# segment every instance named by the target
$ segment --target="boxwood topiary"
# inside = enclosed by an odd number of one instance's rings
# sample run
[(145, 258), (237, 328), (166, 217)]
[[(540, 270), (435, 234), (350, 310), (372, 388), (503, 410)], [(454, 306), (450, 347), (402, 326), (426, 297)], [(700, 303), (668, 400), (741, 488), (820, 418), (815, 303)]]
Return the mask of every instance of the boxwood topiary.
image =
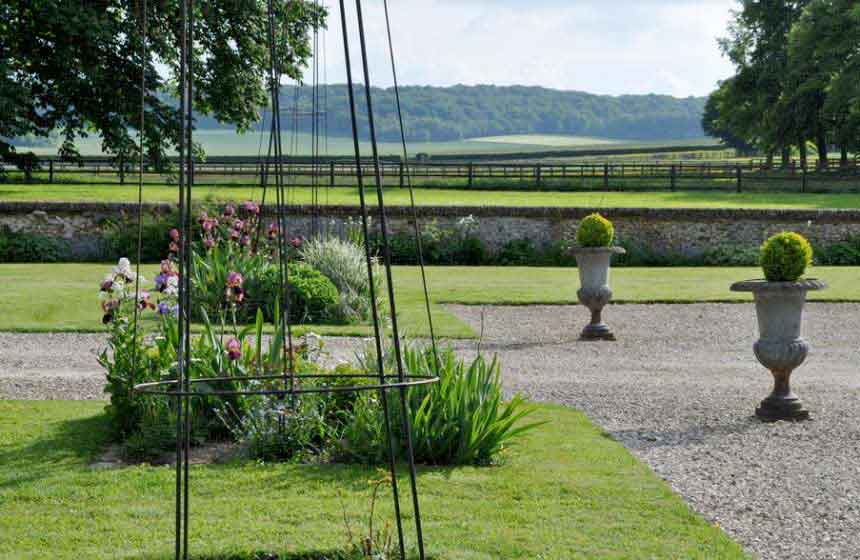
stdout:
[(771, 237), (762, 245), (760, 262), (767, 280), (773, 282), (794, 282), (802, 276), (812, 261), (813, 253), (811, 245), (802, 235), (792, 232), (784, 232)]
[(288, 266), (291, 312), (294, 320), (301, 322), (326, 322), (332, 319), (339, 301), (340, 295), (335, 285), (330, 279), (314, 268), (304, 263), (292, 263)]
[(588, 216), (582, 220), (576, 234), (576, 239), (580, 246), (585, 247), (608, 247), (612, 244), (614, 236), (614, 228), (612, 222), (597, 213)]

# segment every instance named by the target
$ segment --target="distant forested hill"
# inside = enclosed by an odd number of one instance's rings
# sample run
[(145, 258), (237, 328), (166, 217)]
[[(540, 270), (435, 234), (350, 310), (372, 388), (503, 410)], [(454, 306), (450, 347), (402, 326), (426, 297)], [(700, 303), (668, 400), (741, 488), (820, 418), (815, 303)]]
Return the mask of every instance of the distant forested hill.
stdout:
[[(409, 141), (447, 141), (478, 137), (515, 134), (557, 134), (643, 140), (698, 138), (704, 136), (701, 123), (705, 99), (692, 97), (683, 99), (660, 95), (646, 95), (604, 96), (572, 91), (560, 91), (536, 87), (458, 86), (444, 88), (411, 86), (400, 88)], [(327, 98), (328, 132), (330, 136), (347, 136), (351, 134), (346, 85), (332, 85), (320, 90), (321, 105)], [(373, 96), (379, 140), (399, 141), (393, 89), (374, 89)], [(311, 111), (312, 93), (310, 87), (296, 88), (284, 89), (281, 103), (284, 110), (284, 129), (289, 130), (292, 125), (291, 111), (298, 95), (299, 111)], [(223, 128), (220, 124), (210, 118), (201, 118), (197, 124), (202, 129)], [(311, 131), (311, 118), (303, 117), (298, 120), (302, 131)], [(363, 86), (356, 89), (360, 108), (364, 108)], [(366, 129), (366, 119), (361, 111), (362, 126)]]

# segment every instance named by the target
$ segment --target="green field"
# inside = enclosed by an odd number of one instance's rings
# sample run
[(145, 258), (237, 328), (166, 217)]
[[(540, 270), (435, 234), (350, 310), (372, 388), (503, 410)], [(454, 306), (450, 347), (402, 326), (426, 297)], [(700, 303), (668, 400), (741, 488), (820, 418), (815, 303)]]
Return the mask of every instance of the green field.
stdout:
[[(420, 205), (463, 206), (631, 208), (737, 208), (764, 209), (860, 209), (860, 193), (820, 194), (780, 193), (684, 192), (539, 192), (465, 190), (422, 188), (415, 191), (416, 203)], [(0, 184), (0, 201), (12, 202), (136, 202), (138, 193), (136, 186), (103, 186), (47, 184)], [(260, 188), (198, 185), (193, 189), (196, 200), (216, 202), (237, 201), (250, 199), (259, 200), (261, 196)], [(320, 196), (322, 205), (358, 205), (358, 189), (353, 187), (321, 188)], [(179, 195), (176, 187), (147, 184), (144, 188), (144, 201), (175, 203)], [(290, 187), (286, 198), (290, 204), (309, 204), (312, 199), (312, 189), (308, 187)], [(391, 186), (385, 190), (386, 205), (409, 205), (409, 191)]]
[(548, 148), (566, 148), (608, 146), (622, 146), (628, 142), (610, 139), (578, 136), (560, 135), (520, 134), (516, 135), (493, 136), (468, 139), (464, 141), (470, 144), (484, 143), (501, 144), (505, 145), (536, 146)]
[[(669, 147), (681, 145), (709, 145), (717, 143), (712, 138), (655, 141), (619, 140), (576, 136), (517, 134), (513, 135), (466, 139), (458, 141), (430, 142), (409, 142), (408, 151), (411, 156), (422, 153), (438, 156), (446, 155), (541, 152), (554, 149), (565, 150), (584, 148), (605, 148), (632, 149), (646, 147)], [(199, 130), (194, 132), (195, 141), (202, 145), (208, 156), (254, 156), (266, 153), (268, 146), (268, 132), (261, 134), (257, 129), (240, 135), (231, 130)], [(308, 133), (293, 134), (285, 131), (282, 137), (284, 152), (291, 155), (312, 153), (312, 136)], [(322, 155), (353, 155), (353, 143), (351, 137), (332, 137), (320, 140)], [(101, 155), (101, 140), (97, 136), (78, 140), (77, 145), (82, 155)], [(57, 145), (47, 144), (42, 146), (18, 148), (21, 152), (30, 151), (40, 155), (54, 155), (57, 150)], [(399, 156), (402, 152), (401, 144), (394, 142), (380, 142), (379, 149), (381, 154)], [(364, 153), (370, 152), (370, 143), (362, 142)]]
[[(510, 448), (501, 467), (418, 468), (423, 525), (428, 554), (437, 560), (519, 558), (570, 559), (621, 558), (718, 558), (726, 560), (748, 558), (720, 529), (702, 520), (651, 471), (579, 413), (564, 407), (541, 405), (536, 417), (550, 422), (529, 433), (520, 445)], [(0, 401), (0, 558), (40, 558), (86, 560), (127, 558), (157, 560), (172, 558), (174, 470), (168, 467), (141, 466), (117, 470), (94, 470), (88, 467), (108, 442), (103, 402), (30, 402)], [(372, 468), (348, 465), (233, 464), (192, 467), (190, 545), (194, 558), (213, 560), (250, 560), (262, 552), (280, 552), (282, 560), (319, 558), (318, 553), (346, 548), (345, 515), (356, 533), (365, 526), (370, 500), (370, 480), (380, 477)], [(377, 527), (393, 517), (389, 494), (384, 492), (377, 505)], [(413, 518), (408, 496), (403, 502), (407, 528)], [(402, 489), (409, 487), (400, 468)]]
[[(0, 266), (0, 285), (4, 286), (4, 297), (0, 299), (0, 331), (99, 331), (103, 329), (97, 298), (98, 284), (111, 265), (101, 264), (6, 264)], [(476, 333), (444, 307), (445, 303), (500, 305), (551, 304), (575, 304), (579, 282), (576, 269), (548, 268), (504, 268), (428, 267), (428, 277), (434, 322), (439, 336), (455, 338), (475, 337)], [(612, 271), (612, 286), (616, 303), (666, 302), (670, 303), (750, 301), (750, 295), (730, 292), (729, 287), (734, 281), (762, 277), (758, 268), (619, 268)], [(425, 336), (429, 334), (418, 268), (412, 267), (395, 267), (395, 287), (403, 332), (413, 336)], [(831, 289), (810, 294), (810, 299), (820, 301), (860, 301), (860, 267), (815, 267), (809, 274), (827, 281)], [(371, 332), (367, 326), (308, 327), (323, 334), (368, 336)], [(151, 280), (155, 267), (144, 267), (144, 274)]]

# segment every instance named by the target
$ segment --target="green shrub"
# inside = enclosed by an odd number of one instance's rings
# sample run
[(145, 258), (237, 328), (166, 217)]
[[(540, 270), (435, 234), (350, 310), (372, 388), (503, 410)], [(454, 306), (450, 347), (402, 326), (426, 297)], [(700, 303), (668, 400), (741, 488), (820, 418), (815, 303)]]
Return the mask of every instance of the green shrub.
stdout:
[(679, 253), (660, 251), (656, 251), (646, 243), (635, 242), (627, 239), (619, 238), (616, 244), (626, 250), (624, 254), (615, 255), (613, 262), (613, 267), (659, 267), (682, 266), (689, 266), (702, 265), (701, 261), (697, 262), (694, 258), (689, 257)]
[(505, 266), (527, 266), (536, 264), (540, 260), (540, 256), (533, 242), (528, 239), (518, 239), (509, 241), (504, 245), (496, 256), (495, 261), (498, 265)]
[(701, 265), (708, 266), (756, 266), (759, 261), (759, 252), (753, 248), (747, 247), (719, 246), (705, 252), (700, 259)]
[[(178, 224), (178, 216), (174, 213), (164, 216), (145, 215), (141, 226), (141, 263), (157, 263), (166, 257), (170, 240), (168, 232)], [(111, 262), (125, 256), (136, 260), (138, 252), (138, 230), (136, 218), (127, 217), (121, 220), (109, 220), (102, 224), (104, 235), (103, 258)]]
[(804, 237), (794, 232), (784, 232), (771, 237), (762, 245), (760, 262), (767, 280), (773, 282), (792, 282), (798, 280), (805, 272), (807, 267), (811, 264), (813, 255), (812, 247)]
[(45, 235), (21, 232), (12, 232), (7, 226), (0, 230), (0, 262), (13, 263), (52, 263), (66, 260), (69, 250), (69, 244), (64, 240)]
[(322, 322), (329, 321), (336, 314), (340, 299), (338, 289), (331, 280), (319, 271), (307, 264), (301, 263), (289, 263), (289, 288), (292, 319), (298, 322)]
[[(393, 265), (412, 266), (419, 264), (417, 244), (414, 235), (398, 234), (389, 236), (389, 244), (392, 263)], [(377, 237), (373, 238), (373, 244), (377, 253), (381, 255), (382, 246), (381, 239)], [(431, 264), (430, 260), (428, 260), (427, 247), (423, 247), (425, 264)]]
[[(369, 319), (372, 315), (367, 262), (364, 246), (348, 240), (342, 240), (336, 237), (329, 237), (325, 239), (316, 239), (305, 242), (298, 253), (303, 261), (317, 270), (330, 279), (337, 288), (340, 294), (339, 304), (337, 308), (337, 318), (346, 322), (355, 322)], [(382, 276), (378, 266), (374, 263), (374, 286), (377, 296), (381, 296)]]
[(552, 243), (547, 247), (543, 251), (539, 256), (539, 262), (541, 266), (562, 267), (576, 267), (576, 257), (572, 254), (569, 240), (561, 240)]
[[(487, 259), (487, 249), (485, 244), (478, 236), (478, 222), (472, 215), (461, 219), (452, 227), (441, 228), (435, 221), (424, 225), (421, 232), (421, 238), (424, 260), (425, 264), (448, 266), (458, 265), (465, 266), (477, 266), (485, 263)], [(416, 252), (413, 261), (417, 263), (417, 243), (412, 235), (407, 242), (400, 242), (403, 250), (410, 248)], [(394, 257), (394, 244), (392, 244), (392, 257)]]
[[(418, 376), (440, 375), (439, 383), (412, 387), (407, 392), (407, 407), (409, 412), (415, 458), (418, 462), (441, 465), (484, 465), (498, 462), (504, 450), (521, 435), (539, 424), (521, 423), (533, 410), (521, 396), (517, 395), (508, 402), (504, 401), (498, 359), (487, 362), (481, 355), (469, 364), (457, 357), (451, 348), (440, 350), (437, 361), (432, 348), (415, 348), (406, 346), (403, 353), (404, 365), (408, 374)], [(385, 458), (387, 442), (382, 429), (382, 411), (376, 394), (363, 394), (356, 403), (351, 420), (344, 429), (342, 453), (352, 460), (375, 463)], [(393, 426), (402, 426), (402, 409), (398, 398), (389, 398)], [(398, 429), (394, 432), (401, 459), (405, 456), (406, 444)], [(371, 351), (364, 356), (364, 369), (375, 368)], [(389, 352), (388, 369), (393, 366)]]
[(607, 247), (611, 245), (614, 237), (614, 228), (611, 222), (596, 212), (584, 218), (580, 224), (576, 234), (576, 239), (580, 246), (585, 247)]
[(860, 236), (850, 237), (840, 242), (824, 246), (814, 248), (815, 262), (820, 265), (827, 266), (860, 266)]

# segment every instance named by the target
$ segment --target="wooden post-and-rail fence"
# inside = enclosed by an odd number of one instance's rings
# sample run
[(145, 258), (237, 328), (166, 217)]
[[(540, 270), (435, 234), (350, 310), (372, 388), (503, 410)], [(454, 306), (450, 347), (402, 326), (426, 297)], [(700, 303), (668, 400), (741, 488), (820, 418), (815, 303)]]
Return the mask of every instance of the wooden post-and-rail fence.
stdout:
[[(686, 161), (662, 162), (653, 160), (614, 162), (585, 161), (552, 163), (518, 162), (487, 162), (401, 161), (397, 159), (386, 159), (381, 163), (385, 186), (403, 188), (411, 184), (418, 188), (449, 188), (486, 190), (631, 191), (674, 191), (721, 190), (740, 193), (745, 191), (844, 192), (860, 192), (860, 166), (855, 160), (843, 166), (837, 161), (824, 168), (798, 170), (793, 164), (783, 169), (770, 167), (762, 160), (734, 161)], [(62, 161), (56, 158), (42, 158), (21, 170), (8, 166), (0, 171), (0, 182), (61, 183), (122, 186), (135, 184), (128, 176), (136, 176), (137, 168), (125, 162), (103, 158), (85, 158), (79, 162)], [(198, 184), (217, 186), (255, 186), (261, 184), (260, 175), (266, 172), (268, 184), (272, 184), (274, 168), (263, 159), (250, 157), (214, 157), (196, 163), (195, 173)], [(357, 165), (345, 157), (317, 163), (308, 158), (286, 159), (282, 168), (288, 185), (313, 185), (325, 187), (354, 187), (357, 183)], [(149, 184), (170, 184), (174, 177), (168, 172), (160, 172), (147, 168), (143, 181)], [(364, 176), (372, 176), (372, 161), (362, 162)]]

